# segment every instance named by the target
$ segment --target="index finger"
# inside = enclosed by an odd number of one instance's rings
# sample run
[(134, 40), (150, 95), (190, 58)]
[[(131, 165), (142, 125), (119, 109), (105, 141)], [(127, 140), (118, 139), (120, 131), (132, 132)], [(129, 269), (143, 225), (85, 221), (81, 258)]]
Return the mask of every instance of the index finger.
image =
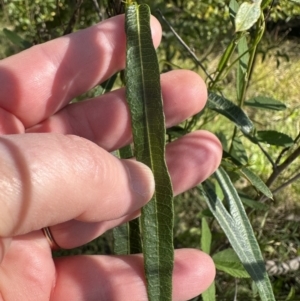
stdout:
[[(0, 107), (17, 116), (26, 128), (34, 125), (55, 113), (75, 97), (87, 91), (100, 82), (104, 81), (116, 72), (124, 68), (125, 64), (125, 46), (124, 15), (120, 15), (88, 28), (34, 47), (3, 60), (0, 63)], [(157, 20), (152, 16), (151, 23), (155, 47), (160, 43), (161, 29)]]

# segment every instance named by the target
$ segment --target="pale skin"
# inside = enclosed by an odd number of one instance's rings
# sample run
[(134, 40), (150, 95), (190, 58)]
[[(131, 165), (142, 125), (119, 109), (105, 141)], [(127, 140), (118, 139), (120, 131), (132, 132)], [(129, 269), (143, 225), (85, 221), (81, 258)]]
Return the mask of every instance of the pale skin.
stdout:
[[(92, 300), (115, 301), (147, 301), (143, 268), (142, 255), (118, 256), (83, 256), (52, 259), (50, 245), (40, 229), (49, 226), (58, 244), (65, 249), (83, 245), (110, 229), (139, 215), (141, 207), (150, 200), (154, 187), (152, 173), (146, 166), (133, 160), (119, 160), (109, 153), (131, 142), (130, 119), (123, 88), (76, 105), (68, 102), (125, 67), (125, 49), (124, 16), (118, 16), (82, 31), (34, 47), (0, 62), (0, 206), (0, 301), (47, 301), (88, 301)], [(212, 174), (219, 165), (222, 151), (220, 143), (214, 135), (205, 131), (196, 131), (168, 145), (166, 155), (175, 196), (196, 185)], [(205, 105), (207, 94), (205, 85), (198, 75), (190, 71), (180, 70), (162, 75), (161, 80), (167, 127), (175, 125), (201, 110)], [(187, 300), (203, 292), (214, 279), (215, 269), (211, 258), (199, 250), (183, 249), (175, 251), (175, 264), (173, 276), (173, 300)], [(161, 28), (157, 20), (152, 18), (151, 22), (154, 44), (158, 46), (161, 36)]]

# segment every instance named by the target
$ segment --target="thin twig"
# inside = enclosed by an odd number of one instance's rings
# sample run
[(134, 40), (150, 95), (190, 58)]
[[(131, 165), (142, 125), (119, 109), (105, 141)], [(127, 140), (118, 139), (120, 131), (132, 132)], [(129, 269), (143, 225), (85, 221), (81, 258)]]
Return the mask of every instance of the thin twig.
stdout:
[(102, 14), (98, 3), (97, 0), (92, 0), (93, 3), (98, 16), (100, 21), (104, 20), (103, 19), (103, 15)]
[(271, 185), (284, 170), (295, 160), (300, 156), (300, 147), (298, 147), (282, 164), (276, 167), (276, 170), (275, 168), (267, 181), (266, 180), (266, 184), (269, 188)]
[(76, 2), (76, 6), (71, 17), (67, 26), (65, 30), (64, 31), (63, 35), (66, 35), (72, 32), (75, 25), (79, 16), (80, 8), (83, 2), (83, 0), (77, 0)]
[(192, 57), (193, 59), (200, 67), (204, 72), (208, 78), (212, 81), (213, 81), (212, 77), (210, 76), (201, 62), (196, 55), (190, 48), (182, 39), (172, 26), (166, 19), (162, 13), (158, 8), (157, 11), (160, 15), (163, 21), (164, 21), (175, 36), (182, 45), (188, 52)]
[[(300, 173), (296, 175), (290, 179), (286, 182), (281, 185), (275, 189), (271, 191), (274, 196), (276, 194), (286, 187), (294, 182), (300, 178)], [(264, 202), (269, 199), (268, 197), (264, 196), (262, 196), (259, 201), (262, 202)]]
[(274, 171), (277, 171), (277, 167), (278, 168), (276, 164), (274, 162), (271, 157), (268, 153), (268, 152), (264, 150), (264, 149), (259, 142), (257, 144), (260, 149), (266, 157), (271, 164)]
[(290, 179), (286, 182), (284, 183), (280, 186), (274, 190), (272, 191), (273, 195), (277, 193), (281, 190), (294, 182), (300, 178), (300, 173), (296, 175)]
[(294, 144), (291, 146), (284, 148), (279, 155), (275, 162), (275, 164), (279, 164), (280, 161), (284, 154), (292, 148), (290, 147), (292, 147), (297, 143), (300, 138), (300, 131), (297, 136), (294, 140)]

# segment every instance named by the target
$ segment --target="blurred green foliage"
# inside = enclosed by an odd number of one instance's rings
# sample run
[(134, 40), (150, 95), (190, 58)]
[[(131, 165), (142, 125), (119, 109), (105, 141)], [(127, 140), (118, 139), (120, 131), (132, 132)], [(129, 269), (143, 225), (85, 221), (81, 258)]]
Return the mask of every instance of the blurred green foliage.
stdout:
[[(80, 13), (76, 24), (75, 29), (83, 28), (99, 21), (99, 17), (106, 18), (105, 8), (107, 7), (106, 1), (97, 1), (100, 9), (98, 13), (93, 1), (81, 0), (36, 0), (32, 1), (24, 0), (2, 0), (2, 9), (0, 12), (2, 26), (6, 26), (20, 34), (26, 39), (34, 44), (40, 43), (62, 35), (67, 26), (71, 16), (77, 5), (80, 5)], [(209, 49), (212, 50), (219, 45), (227, 42), (226, 36), (230, 37), (232, 34), (232, 27), (228, 7), (228, 3), (221, 0), (210, 0), (196, 1), (184, 0), (154, 1), (146, 0), (141, 2), (150, 4), (153, 14), (156, 14), (156, 10), (160, 9), (165, 17), (168, 19), (176, 31), (183, 37), (190, 47), (200, 53), (209, 46)], [(269, 15), (269, 20), (275, 22), (282, 21), (286, 23), (298, 18), (300, 14), (300, 6), (288, 0), (279, 1), (275, 0)], [(165, 36), (171, 44), (176, 43), (174, 36), (166, 32)]]

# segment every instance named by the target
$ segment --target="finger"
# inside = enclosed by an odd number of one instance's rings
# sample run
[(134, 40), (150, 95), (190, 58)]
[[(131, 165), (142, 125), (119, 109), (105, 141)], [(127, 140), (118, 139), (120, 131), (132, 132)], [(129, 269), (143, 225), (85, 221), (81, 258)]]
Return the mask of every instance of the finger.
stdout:
[[(125, 45), (124, 14), (109, 19), (94, 26), (40, 45), (35, 46), (19, 54), (0, 61), (0, 107), (18, 117), (26, 127), (32, 126), (56, 112), (76, 96), (81, 94), (108, 78), (116, 72), (124, 68), (125, 64)], [(159, 45), (161, 34), (161, 28), (157, 20), (152, 16), (151, 21), (152, 34), (155, 46)], [(30, 114), (27, 113), (30, 108)]]
[[(65, 300), (85, 300), (134, 301), (139, 301), (148, 300), (146, 290), (143, 263), (143, 258), (139, 255), (133, 255), (129, 256), (80, 256), (55, 259), (57, 277), (52, 299), (56, 301)], [(188, 300), (198, 295), (208, 288), (215, 276), (215, 270), (213, 262), (209, 256), (202, 252), (190, 249), (175, 250), (175, 262), (173, 276), (173, 301), (183, 301)]]
[(9, 247), (0, 265), (0, 300), (3, 301), (26, 301), (37, 300), (41, 301), (50, 300), (50, 294), (55, 282), (55, 267), (52, 258), (51, 251), (47, 245), (48, 243), (45, 239), (41, 231), (30, 232), (31, 233), (13, 238)]
[(175, 196), (199, 184), (209, 177), (218, 167), (221, 161), (222, 155), (222, 147), (219, 140), (212, 133), (205, 131), (196, 131), (177, 140), (167, 146), (167, 155), (166, 160), (173, 185), (174, 185), (173, 189)]
[(93, 143), (79, 137), (54, 134), (29, 134), (23, 135), (1, 136), (0, 141), (0, 161), (1, 165), (0, 182), (0, 237), (8, 237), (14, 235), (27, 233), (48, 226), (64, 222), (75, 218), (82, 221), (94, 221), (115, 219), (135, 211), (145, 204), (151, 198), (154, 188), (153, 176), (150, 170), (143, 164), (130, 160), (119, 160)]
[[(127, 144), (131, 141), (131, 128), (130, 115), (125, 97), (125, 92), (123, 88), (98, 98), (88, 101), (69, 105), (57, 113), (41, 123), (27, 130), (27, 132), (55, 132), (65, 134), (74, 134), (89, 139), (109, 151), (115, 150)], [(161, 81), (166, 121), (167, 126), (173, 126), (185, 120), (198, 112), (204, 107), (207, 97), (207, 91), (203, 80), (194, 72), (183, 70), (179, 70), (162, 74)]]
[[(204, 131), (198, 131), (185, 136), (167, 145), (167, 150), (166, 154), (168, 167), (172, 181), (173, 190), (175, 195), (179, 194), (195, 186), (210, 176), (219, 166), (222, 154), (222, 149), (219, 141), (215, 136), (208, 132)], [(53, 226), (51, 228), (52, 233), (59, 246), (66, 249), (80, 246), (85, 244), (104, 233), (106, 231), (138, 216), (140, 211), (138, 211), (114, 220), (89, 223), (82, 222), (74, 220), (61, 224)]]

